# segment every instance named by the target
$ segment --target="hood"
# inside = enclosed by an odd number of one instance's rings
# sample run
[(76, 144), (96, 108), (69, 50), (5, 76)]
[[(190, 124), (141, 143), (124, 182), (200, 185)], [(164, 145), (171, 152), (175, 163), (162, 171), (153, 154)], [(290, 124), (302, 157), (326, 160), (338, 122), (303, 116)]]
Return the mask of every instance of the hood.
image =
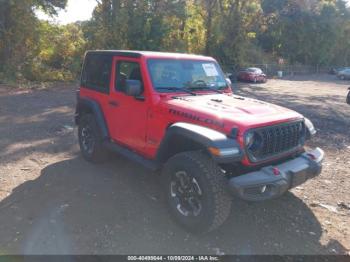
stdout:
[(233, 126), (240, 126), (248, 128), (274, 124), (275, 123), (286, 122), (302, 118), (302, 115), (292, 110), (280, 106), (253, 99), (234, 95), (216, 94), (211, 95), (183, 96), (174, 98), (167, 101), (168, 107), (171, 109), (178, 110), (193, 115), (197, 112), (200, 117), (207, 117), (219, 122), (224, 123), (225, 127), (228, 122), (231, 123), (230, 128)]

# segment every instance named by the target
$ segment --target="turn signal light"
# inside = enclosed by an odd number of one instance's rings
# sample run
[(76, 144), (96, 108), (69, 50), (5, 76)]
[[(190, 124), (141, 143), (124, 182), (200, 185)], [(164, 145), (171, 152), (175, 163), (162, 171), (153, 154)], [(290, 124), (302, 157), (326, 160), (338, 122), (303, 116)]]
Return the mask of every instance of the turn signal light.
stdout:
[(221, 149), (214, 147), (209, 147), (208, 150), (212, 155), (217, 156), (226, 157), (236, 155), (240, 153), (240, 152), (239, 148), (229, 148)]
[(208, 149), (211, 154), (215, 156), (220, 156), (220, 149), (213, 147), (209, 147)]

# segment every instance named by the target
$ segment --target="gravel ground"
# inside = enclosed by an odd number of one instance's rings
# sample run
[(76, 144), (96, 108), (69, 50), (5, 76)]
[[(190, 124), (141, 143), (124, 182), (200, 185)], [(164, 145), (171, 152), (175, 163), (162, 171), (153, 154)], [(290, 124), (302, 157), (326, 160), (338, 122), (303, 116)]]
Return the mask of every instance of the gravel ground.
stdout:
[(309, 145), (322, 147), (327, 155), (322, 174), (277, 200), (260, 203), (248, 203), (235, 199), (231, 215), (228, 222), (220, 229), (208, 235), (198, 236), (189, 234), (177, 226), (170, 218), (161, 197), (161, 190), (155, 175), (118, 156), (114, 156), (113, 161), (97, 166), (85, 162), (79, 154), (73, 120), (76, 86), (59, 84), (49, 89), (26, 90), (0, 86), (0, 254), (214, 254), (349, 254), (350, 246), (350, 173), (348, 169), (350, 156), (350, 107), (345, 102), (348, 83), (335, 80), (330, 76), (309, 76), (282, 80), (272, 80), (260, 85), (239, 84), (237, 93), (282, 105), (299, 111), (312, 120), (318, 131), (317, 138)]

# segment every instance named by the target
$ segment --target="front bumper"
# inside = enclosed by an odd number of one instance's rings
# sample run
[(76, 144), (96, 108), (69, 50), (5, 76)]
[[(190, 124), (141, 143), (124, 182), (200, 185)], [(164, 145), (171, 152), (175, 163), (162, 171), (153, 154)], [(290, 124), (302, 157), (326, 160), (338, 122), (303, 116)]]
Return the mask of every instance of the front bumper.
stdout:
[(260, 82), (265, 82), (266, 80), (266, 76), (260, 75), (256, 76), (249, 76), (249, 81), (255, 82), (253, 81)]
[(324, 152), (319, 147), (310, 152), (307, 152), (296, 158), (275, 166), (271, 166), (265, 167), (257, 171), (229, 179), (229, 188), (235, 195), (242, 199), (249, 201), (261, 201), (275, 198), (280, 196), (288, 190), (299, 185), (312, 178), (320, 174), (322, 169), (322, 163), (324, 156)]

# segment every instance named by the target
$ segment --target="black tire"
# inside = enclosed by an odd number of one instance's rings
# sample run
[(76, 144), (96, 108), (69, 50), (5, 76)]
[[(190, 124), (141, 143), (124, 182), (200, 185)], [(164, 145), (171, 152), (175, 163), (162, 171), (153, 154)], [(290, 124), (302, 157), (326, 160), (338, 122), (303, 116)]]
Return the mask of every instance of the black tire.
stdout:
[(95, 118), (92, 114), (86, 114), (81, 117), (78, 129), (78, 134), (80, 149), (83, 156), (87, 161), (95, 163), (100, 163), (106, 160), (107, 156), (107, 152), (103, 145), (103, 140), (98, 126), (97, 125)]
[[(163, 169), (162, 175), (168, 206), (173, 217), (177, 222), (189, 231), (196, 233), (206, 233), (214, 230), (221, 226), (227, 219), (230, 213), (232, 200), (227, 187), (227, 181), (222, 172), (215, 162), (203, 153), (199, 152), (185, 152), (174, 156), (168, 160)], [(185, 172), (191, 185), (192, 191), (198, 197), (197, 201), (191, 200), (192, 204), (186, 211), (185, 204), (181, 206), (180, 195), (185, 190), (179, 191), (181, 186), (176, 189), (176, 181), (180, 172), (183, 176), (183, 172)], [(196, 211), (187, 211), (195, 206)], [(191, 190), (187, 190), (186, 193), (190, 194)], [(183, 184), (178, 182), (178, 185)], [(198, 202), (195, 204), (192, 202)]]

